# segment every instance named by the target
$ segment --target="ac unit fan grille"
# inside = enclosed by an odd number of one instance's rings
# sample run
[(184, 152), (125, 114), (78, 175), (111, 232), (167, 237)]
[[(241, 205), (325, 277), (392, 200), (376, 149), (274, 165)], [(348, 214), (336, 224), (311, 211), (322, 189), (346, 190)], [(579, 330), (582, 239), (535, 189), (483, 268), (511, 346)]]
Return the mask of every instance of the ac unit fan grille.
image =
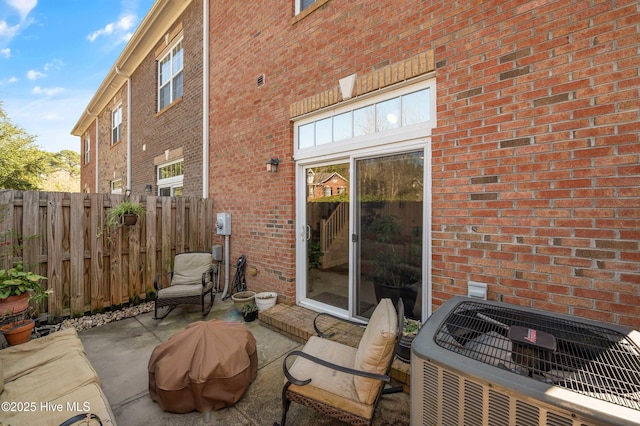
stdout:
[[(631, 339), (615, 330), (508, 307), (489, 305), (470, 301), (461, 303), (448, 314), (437, 330), (435, 341), (439, 346), (479, 361), (533, 379), (556, 385), (574, 392), (640, 411), (640, 348)], [(508, 331), (523, 328), (529, 331), (524, 338), (532, 344), (514, 339)], [(536, 337), (550, 336), (554, 346), (536, 343)]]

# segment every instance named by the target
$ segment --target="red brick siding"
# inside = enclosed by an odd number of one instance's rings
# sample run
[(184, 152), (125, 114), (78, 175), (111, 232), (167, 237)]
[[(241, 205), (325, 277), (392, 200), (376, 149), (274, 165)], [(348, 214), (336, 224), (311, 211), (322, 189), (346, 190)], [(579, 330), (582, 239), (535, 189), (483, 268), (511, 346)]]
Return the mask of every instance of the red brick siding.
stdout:
[[(107, 193), (111, 192), (111, 181), (119, 179), (122, 179), (123, 191), (126, 186), (127, 175), (126, 166), (127, 144), (127, 112), (128, 108), (127, 101), (127, 86), (125, 83), (114, 97), (98, 115), (99, 139), (99, 151), (97, 163), (99, 177), (98, 192)], [(112, 144), (112, 112), (118, 105), (122, 105), (122, 119), (121, 140), (115, 144)], [(95, 185), (91, 188), (95, 190)]]
[[(489, 298), (639, 327), (640, 228), (639, 105), (638, 6), (636, 1), (461, 2), (380, 0), (375, 2), (332, 0), (293, 24), (293, 2), (275, 3), (265, 0), (246, 5), (211, 1), (211, 87), (210, 100), (211, 172), (210, 189), (217, 210), (233, 213), (232, 257), (244, 254), (259, 273), (248, 277), (249, 286), (255, 290), (272, 289), (293, 300), (295, 293), (295, 213), (293, 137), (288, 111), (292, 104), (336, 87), (338, 79), (353, 73), (365, 74), (429, 50), (435, 50), (438, 126), (433, 133), (432, 268), (434, 308), (454, 294), (465, 294), (468, 280), (489, 283)], [(278, 174), (267, 174), (263, 167), (269, 156), (281, 158)], [(264, 72), (267, 84), (257, 88), (256, 78)]]
[(203, 161), (202, 148), (202, 48), (202, 0), (194, 0), (169, 31), (171, 32), (182, 23), (183, 33), (184, 65), (183, 98), (158, 114), (157, 110), (157, 63), (154, 50), (159, 46), (164, 46), (164, 38), (158, 41), (155, 47), (132, 75), (132, 146), (132, 193), (144, 193), (146, 184), (153, 184), (153, 194), (157, 193), (155, 157), (164, 154), (165, 150), (183, 149), (185, 165), (184, 196), (202, 196), (202, 165)]
[[(96, 188), (95, 184), (96, 172), (96, 124), (94, 120), (89, 126), (81, 138), (81, 150), (80, 154), (81, 174), (80, 191), (94, 193)], [(88, 138), (90, 142), (89, 156), (90, 154), (89, 162), (85, 164), (85, 142)]]

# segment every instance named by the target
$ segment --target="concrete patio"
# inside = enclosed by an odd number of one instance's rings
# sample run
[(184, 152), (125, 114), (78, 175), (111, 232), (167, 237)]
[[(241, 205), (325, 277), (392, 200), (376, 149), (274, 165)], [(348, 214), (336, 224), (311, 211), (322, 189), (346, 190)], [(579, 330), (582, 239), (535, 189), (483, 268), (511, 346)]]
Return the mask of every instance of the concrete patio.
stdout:
[[(245, 324), (256, 339), (258, 350), (258, 375), (243, 398), (231, 407), (209, 413), (174, 414), (165, 412), (149, 398), (147, 365), (153, 349), (192, 322), (202, 320), (198, 306), (185, 306), (177, 308), (163, 320), (154, 320), (152, 312), (79, 332), (88, 357), (101, 379), (103, 389), (110, 403), (118, 424), (127, 426), (146, 425), (194, 425), (205, 424), (236, 425), (271, 425), (281, 418), (281, 390), (283, 383), (282, 361), (285, 355), (292, 350), (301, 348), (301, 343), (269, 327), (262, 326), (260, 320)], [(401, 392), (383, 396), (377, 407), (373, 425), (408, 425), (410, 401), (407, 393)], [(339, 425), (343, 423), (293, 403), (288, 414), (287, 425)], [(220, 319), (242, 321), (241, 317), (236, 313), (231, 300), (222, 302), (218, 294), (213, 308), (205, 320)]]

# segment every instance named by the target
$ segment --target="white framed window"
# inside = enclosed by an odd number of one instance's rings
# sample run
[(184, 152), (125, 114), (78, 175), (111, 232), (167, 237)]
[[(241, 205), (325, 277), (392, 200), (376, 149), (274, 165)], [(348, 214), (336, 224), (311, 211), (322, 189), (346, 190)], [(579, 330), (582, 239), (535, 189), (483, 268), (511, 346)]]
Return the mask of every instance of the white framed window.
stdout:
[(91, 142), (89, 137), (87, 135), (84, 140), (84, 164), (89, 164), (90, 162), (90, 154)]
[(112, 138), (111, 143), (114, 144), (120, 142), (122, 134), (122, 105), (118, 105), (117, 107), (112, 110)]
[(420, 82), (389, 90), (374, 97), (367, 96), (362, 100), (356, 99), (308, 116), (294, 123), (294, 155), (296, 159), (311, 157), (327, 152), (332, 152), (386, 144), (389, 140), (406, 139), (413, 137), (423, 137), (431, 134), (431, 129), (436, 126), (435, 112), (436, 98), (435, 79), (428, 79)]
[(183, 41), (181, 38), (158, 62), (158, 111), (162, 110), (183, 95)]
[(184, 160), (183, 159), (160, 165), (157, 169), (157, 177), (158, 195), (163, 196), (183, 196), (184, 166)]
[(123, 183), (122, 179), (118, 179), (111, 181), (110, 185), (112, 194), (122, 194), (123, 190)]
[(310, 6), (316, 2), (316, 0), (295, 0), (296, 14), (297, 14), (303, 11)]

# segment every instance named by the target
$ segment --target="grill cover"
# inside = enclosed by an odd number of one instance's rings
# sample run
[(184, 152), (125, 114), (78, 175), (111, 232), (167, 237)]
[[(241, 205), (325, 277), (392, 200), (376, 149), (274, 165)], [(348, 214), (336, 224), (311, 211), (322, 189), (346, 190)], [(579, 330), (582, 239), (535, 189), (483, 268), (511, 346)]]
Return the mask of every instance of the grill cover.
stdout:
[(242, 397), (257, 374), (257, 355), (255, 338), (245, 326), (240, 323), (213, 320), (205, 322), (201, 321), (190, 324), (186, 329), (171, 337), (168, 341), (157, 346), (152, 353), (148, 364), (149, 378), (149, 392), (152, 400), (158, 403), (164, 411), (176, 413), (185, 413), (193, 411), (205, 412), (221, 409), (232, 405)]

